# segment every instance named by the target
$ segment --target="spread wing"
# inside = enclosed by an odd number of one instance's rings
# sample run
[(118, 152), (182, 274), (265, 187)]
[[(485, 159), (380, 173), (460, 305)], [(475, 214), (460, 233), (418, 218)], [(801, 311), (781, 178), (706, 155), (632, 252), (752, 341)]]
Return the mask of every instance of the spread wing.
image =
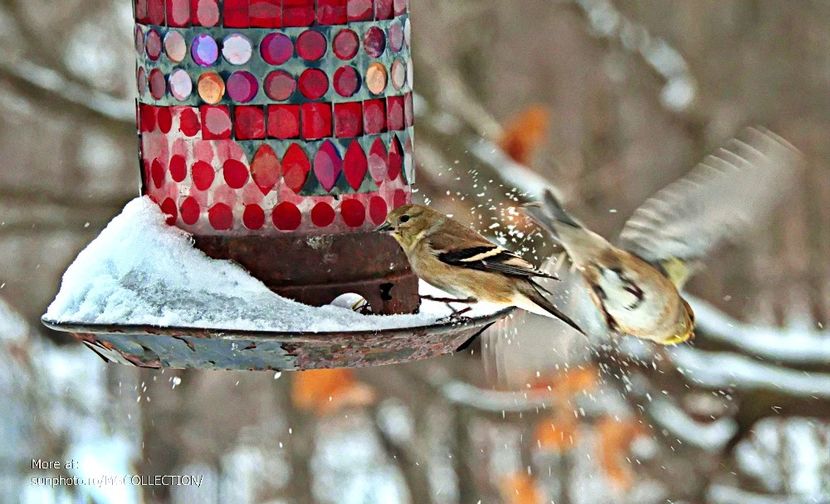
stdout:
[(706, 158), (686, 176), (659, 191), (636, 210), (625, 226), (620, 236), (621, 247), (662, 268), (678, 286), (682, 286), (697, 264), (713, 249), (726, 240), (737, 238), (740, 233), (765, 218), (794, 183), (801, 159), (799, 151), (784, 139), (768, 130), (750, 128), (740, 137)]
[(430, 242), (436, 257), (443, 262), (451, 265), (514, 276), (531, 278), (536, 277), (552, 278), (556, 277), (537, 269), (531, 264), (512, 252), (491, 242), (476, 232), (460, 224), (453, 222), (448, 222), (444, 226), (452, 226), (448, 233), (443, 233), (442, 237), (434, 236)]

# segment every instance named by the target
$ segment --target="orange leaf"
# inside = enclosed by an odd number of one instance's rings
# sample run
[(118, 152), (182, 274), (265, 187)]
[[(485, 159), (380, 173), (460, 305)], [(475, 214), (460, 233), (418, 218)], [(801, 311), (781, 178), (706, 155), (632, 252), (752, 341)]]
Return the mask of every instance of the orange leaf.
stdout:
[(534, 435), (537, 445), (542, 450), (556, 452), (565, 452), (573, 448), (578, 440), (579, 434), (579, 423), (573, 414), (563, 411), (562, 414), (544, 419), (540, 421), (536, 424)]
[(525, 473), (516, 473), (502, 478), (500, 487), (504, 504), (541, 504), (543, 500), (542, 492), (534, 479)]
[(333, 369), (331, 370), (318, 370), (306, 371), (295, 374), (292, 383), (291, 399), (295, 407), (321, 415), (328, 414), (347, 407), (361, 407), (371, 404), (375, 397), (373, 389), (357, 380), (352, 370), (346, 369)]
[(614, 486), (622, 490), (628, 490), (633, 483), (634, 475), (627, 458), (632, 441), (646, 432), (643, 426), (635, 420), (625, 420), (619, 421), (606, 416), (597, 421), (596, 427), (600, 440), (598, 444), (599, 457), (600, 463)]
[(571, 368), (556, 373), (552, 375), (544, 376), (531, 383), (531, 388), (536, 390), (549, 387), (560, 399), (567, 401), (577, 394), (595, 389), (598, 381), (598, 371), (596, 367), (591, 365), (583, 365), (585, 366)]
[(541, 105), (533, 105), (512, 118), (504, 125), (504, 129), (497, 143), (508, 156), (520, 164), (529, 165), (533, 157), (541, 146), (547, 134), (550, 117), (549, 111)]

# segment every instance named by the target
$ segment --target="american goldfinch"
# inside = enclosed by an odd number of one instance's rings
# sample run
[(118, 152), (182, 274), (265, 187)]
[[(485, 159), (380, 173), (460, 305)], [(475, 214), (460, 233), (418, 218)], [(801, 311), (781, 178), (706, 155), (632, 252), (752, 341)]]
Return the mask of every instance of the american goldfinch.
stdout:
[(694, 312), (678, 292), (709, 251), (724, 240), (735, 237), (742, 229), (770, 211), (793, 179), (800, 156), (798, 150), (781, 138), (768, 130), (749, 129), (742, 140), (733, 140), (728, 146), (709, 156), (687, 176), (658, 192), (636, 211), (626, 224), (621, 234), (619, 248), (589, 229), (566, 212), (552, 191), (547, 190), (542, 203), (527, 205), (527, 212), (558, 241), (587, 284), (592, 301), (602, 313), (609, 329), (666, 345), (682, 343), (694, 336)]
[(482, 301), (505, 306), (515, 306), (534, 313), (559, 319), (578, 331), (582, 332), (579, 326), (561, 312), (542, 294), (546, 292), (533, 278), (556, 278), (536, 269), (532, 265), (515, 254), (489, 241), (480, 234), (443, 214), (422, 205), (406, 205), (393, 210), (377, 231), (390, 233), (403, 249), (415, 274), (424, 281), (450, 294), (468, 302)]

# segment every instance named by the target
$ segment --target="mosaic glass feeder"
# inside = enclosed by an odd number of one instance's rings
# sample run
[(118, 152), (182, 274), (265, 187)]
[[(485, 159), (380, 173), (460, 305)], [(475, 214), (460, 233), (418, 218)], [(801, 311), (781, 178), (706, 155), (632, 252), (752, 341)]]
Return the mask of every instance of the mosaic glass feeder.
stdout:
[(278, 293), (311, 304), (326, 304), (342, 292), (358, 292), (380, 313), (411, 312), (417, 308), (417, 282), (393, 241), (370, 230), (382, 223), (389, 211), (410, 201), (413, 180), (411, 65), (407, 0), (135, 0), (140, 157), (144, 193), (157, 202), (173, 224), (193, 233), (197, 246), (213, 257), (235, 260)]
[[(410, 202), (414, 179), (412, 65), (410, 54), (409, 0), (134, 0), (138, 133), (142, 191), (166, 213), (168, 223), (192, 233), (196, 246), (212, 258), (234, 260), (276, 293), (312, 305), (325, 305), (346, 291), (366, 298), (375, 313), (411, 313), (419, 307), (418, 284), (396, 242), (374, 230), (393, 209)], [(499, 317), (494, 316), (405, 330), (334, 334), (239, 334), (195, 328), (120, 327), (46, 322), (50, 327), (73, 332), (105, 358), (145, 366), (281, 369), (387, 364), (452, 352)], [(250, 350), (243, 359), (228, 350), (241, 344)]]

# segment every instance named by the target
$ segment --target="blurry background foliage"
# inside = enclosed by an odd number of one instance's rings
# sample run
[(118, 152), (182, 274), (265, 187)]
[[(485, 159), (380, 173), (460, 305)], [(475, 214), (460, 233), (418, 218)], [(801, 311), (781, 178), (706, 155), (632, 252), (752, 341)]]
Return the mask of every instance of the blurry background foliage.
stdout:
[[(802, 149), (808, 162), (795, 196), (748, 241), (723, 249), (687, 290), (708, 302), (699, 312), (701, 327), (695, 346), (666, 351), (641, 346), (636, 352), (586, 351), (585, 344), (534, 318), (504, 325), (465, 354), (410, 365), (364, 370), (281, 374), (139, 370), (104, 364), (93, 354), (40, 327), (37, 320), (57, 290), (61, 273), (84, 245), (139, 191), (134, 118), (134, 61), (129, 0), (0, 0), (0, 356), (0, 502), (54, 502), (61, 497), (84, 495), (94, 502), (325, 502), (504, 503), (828, 502), (830, 479), (830, 335), (823, 329), (830, 307), (830, 3), (821, 1), (501, 0), (413, 0), (419, 198), (534, 256), (549, 252), (531, 226), (510, 210), (520, 198), (509, 188), (540, 176), (557, 184), (575, 213), (600, 232), (613, 236), (633, 209), (652, 192), (677, 178), (747, 123), (766, 125)], [(205, 474), (202, 488), (37, 488), (28, 484), (30, 458), (60, 459), (72, 456), (92, 472), (96, 464), (142, 474)]]

